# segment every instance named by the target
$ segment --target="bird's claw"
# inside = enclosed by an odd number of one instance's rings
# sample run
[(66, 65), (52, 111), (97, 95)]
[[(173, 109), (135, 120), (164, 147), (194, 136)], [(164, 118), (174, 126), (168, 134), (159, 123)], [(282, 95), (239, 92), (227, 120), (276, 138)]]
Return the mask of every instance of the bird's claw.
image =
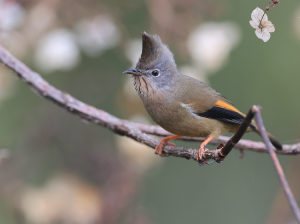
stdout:
[(197, 160), (199, 165), (202, 166), (205, 164), (209, 165), (213, 163), (213, 159), (212, 161), (209, 161), (203, 160), (203, 155), (204, 145), (200, 145), (197, 155)]
[(204, 163), (205, 164), (209, 165), (213, 163), (213, 161), (200, 160), (199, 162), (198, 160), (198, 165), (202, 167), (203, 165), (204, 167)]
[(209, 165), (213, 163), (213, 160), (209, 161), (206, 161), (206, 164)]
[[(197, 161), (199, 162), (203, 160), (203, 157), (202, 152), (204, 148), (204, 146), (200, 145), (197, 155)], [(205, 163), (206, 165), (206, 161), (202, 161)]]
[(204, 162), (203, 161), (199, 161), (198, 164), (199, 166), (203, 167), (204, 166)]
[(173, 143), (169, 142), (160, 142), (156, 147), (154, 151), (154, 154), (157, 154), (162, 157), (165, 157), (170, 156), (168, 154), (163, 151), (163, 149), (166, 144), (172, 146), (177, 146)]

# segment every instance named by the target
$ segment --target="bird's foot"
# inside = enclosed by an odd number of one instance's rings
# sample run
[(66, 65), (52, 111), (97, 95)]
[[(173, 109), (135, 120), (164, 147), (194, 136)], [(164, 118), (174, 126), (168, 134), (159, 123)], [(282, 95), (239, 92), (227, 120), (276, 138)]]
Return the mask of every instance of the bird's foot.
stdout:
[(198, 162), (202, 162), (206, 164), (208, 163), (206, 161), (202, 161), (203, 157), (203, 152), (205, 145), (203, 144), (201, 144), (198, 151), (197, 156), (197, 160)]
[(169, 142), (166, 143), (170, 146), (174, 146), (175, 148), (176, 144)]
[(154, 151), (154, 153), (164, 157), (168, 155), (164, 152), (163, 153), (163, 149), (166, 144), (172, 146), (177, 146), (173, 143), (169, 142), (168, 143), (166, 139), (166, 141), (162, 141), (165, 139), (162, 139), (156, 147)]
[(203, 151), (206, 145), (214, 138), (213, 135), (210, 135), (206, 140), (201, 143), (197, 154), (197, 160), (199, 163), (202, 162), (205, 164), (208, 164), (208, 162), (204, 160), (205, 161), (201, 161), (203, 160)]

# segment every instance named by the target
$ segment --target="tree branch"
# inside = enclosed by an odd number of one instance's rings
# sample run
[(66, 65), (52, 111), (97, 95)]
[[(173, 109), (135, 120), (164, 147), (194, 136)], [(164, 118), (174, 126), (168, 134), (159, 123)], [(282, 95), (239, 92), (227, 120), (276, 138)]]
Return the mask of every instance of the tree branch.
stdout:
[(290, 188), (285, 176), (283, 170), (275, 153), (265, 128), (263, 122), (261, 114), (260, 109), (259, 107), (254, 107), (256, 108), (253, 108), (255, 113), (258, 127), (264, 141), (268, 149), (269, 153), (270, 156), (279, 178), (291, 208), (295, 216), (298, 223), (300, 224), (300, 211), (295, 199)]
[[(252, 151), (264, 153), (268, 153), (268, 151), (264, 143), (263, 142), (259, 142), (248, 140), (242, 139), (233, 147), (236, 149)], [(142, 123), (130, 122), (128, 121), (130, 125), (132, 125), (140, 130), (145, 133), (158, 136), (162, 136), (163, 137), (173, 135), (162, 128), (158, 126), (143, 124)], [(274, 151), (278, 154), (287, 155), (296, 155), (300, 153), (300, 143), (296, 143), (298, 144), (284, 145), (283, 146), (283, 150), (278, 150)], [(226, 144), (229, 141), (230, 137), (223, 136), (219, 136), (219, 138), (217, 139), (213, 139), (213, 140), (209, 142), (209, 144), (214, 145)], [(202, 142), (206, 139), (202, 137), (183, 137), (179, 140), (189, 141)]]
[[(38, 74), (29, 69), (26, 65), (21, 62), (0, 46), (0, 62), (16, 73), (18, 77), (28, 84), (35, 93), (51, 101), (64, 108), (68, 111), (78, 116), (83, 119), (105, 127), (118, 134), (124, 135), (153, 148), (158, 144), (158, 141), (147, 134), (162, 136), (168, 136), (172, 134), (157, 126), (142, 124), (120, 119), (104, 111), (83, 103), (67, 93), (61, 91), (52, 86), (47, 82)], [(197, 153), (196, 149), (185, 148), (181, 147), (165, 146), (164, 151), (171, 156), (179, 157), (196, 160)], [(234, 146), (238, 149), (249, 150), (259, 152), (267, 152), (266, 148), (262, 142), (257, 142), (246, 140), (242, 140)], [(284, 145), (282, 151), (276, 151), (276, 153), (283, 154), (290, 154), (294, 155), (300, 153), (300, 144), (296, 144), (292, 145)], [(215, 159), (217, 162), (223, 159), (218, 157), (218, 150), (213, 150), (205, 149), (205, 152), (203, 156), (206, 159)], [(229, 139), (228, 137), (220, 136), (218, 140), (214, 140), (210, 143), (216, 145), (225, 144)], [(194, 138), (184, 137), (183, 140), (194, 141), (203, 141), (203, 138)]]

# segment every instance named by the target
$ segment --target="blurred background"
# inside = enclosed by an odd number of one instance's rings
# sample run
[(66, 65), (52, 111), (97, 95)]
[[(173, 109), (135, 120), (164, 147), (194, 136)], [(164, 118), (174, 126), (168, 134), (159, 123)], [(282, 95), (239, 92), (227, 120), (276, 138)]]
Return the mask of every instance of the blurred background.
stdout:
[[(256, 37), (254, 30), (249, 24), (251, 12), (257, 7), (264, 9), (269, 2), (258, 0), (247, 1), (233, 0), (153, 0), (149, 1), (129, 0), (125, 1), (85, 0), (0, 0), (0, 44), (57, 88), (68, 93), (85, 102), (121, 118), (152, 124), (129, 78), (123, 71), (134, 67), (141, 53), (141, 32), (145, 31), (151, 34), (158, 34), (173, 52), (179, 69), (183, 73), (197, 78), (210, 85), (229, 99), (245, 114), (253, 104), (261, 105), (266, 128), (284, 144), (298, 143), (300, 137), (299, 68), (300, 44), (300, 3), (296, 1), (284, 1), (268, 12), (269, 20), (275, 25), (276, 31), (271, 34), (271, 39), (266, 43)], [(268, 155), (246, 151), (243, 159), (239, 159), (239, 151), (234, 150), (223, 163), (200, 167), (194, 162), (176, 158), (162, 158), (155, 156), (150, 148), (115, 134), (102, 127), (86, 123), (50, 102), (35, 95), (28, 86), (19, 80), (1, 64), (0, 69), (0, 223), (11, 224), (86, 224), (103, 223), (107, 224), (210, 223), (276, 223), (296, 224)], [(279, 156), (294, 195), (300, 205), (300, 156)], [(180, 146), (198, 148), (199, 143), (175, 142)], [(250, 133), (244, 136), (249, 139), (260, 140), (258, 136)]]

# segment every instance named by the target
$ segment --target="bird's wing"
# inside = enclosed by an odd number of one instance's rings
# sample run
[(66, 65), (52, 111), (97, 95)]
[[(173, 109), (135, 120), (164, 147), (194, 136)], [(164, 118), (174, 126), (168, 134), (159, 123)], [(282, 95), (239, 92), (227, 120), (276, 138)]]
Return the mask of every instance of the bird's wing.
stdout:
[[(187, 76), (184, 76), (184, 81), (189, 86), (188, 90), (189, 94), (180, 94), (180, 100), (192, 113), (202, 117), (219, 120), (225, 122), (235, 124), (241, 124), (246, 116), (238, 110), (231, 102), (222, 95), (210, 87), (203, 83)], [(256, 123), (252, 122), (251, 127), (255, 129), (255, 124)]]
[[(241, 124), (243, 121), (245, 117), (246, 116), (242, 113), (235, 107), (233, 105), (230, 101), (220, 94), (219, 94), (217, 100), (213, 106), (209, 109), (204, 112), (200, 113), (195, 113), (199, 116), (207, 118), (215, 119), (226, 122), (236, 124)], [(251, 128), (255, 128), (253, 124), (250, 124)]]

